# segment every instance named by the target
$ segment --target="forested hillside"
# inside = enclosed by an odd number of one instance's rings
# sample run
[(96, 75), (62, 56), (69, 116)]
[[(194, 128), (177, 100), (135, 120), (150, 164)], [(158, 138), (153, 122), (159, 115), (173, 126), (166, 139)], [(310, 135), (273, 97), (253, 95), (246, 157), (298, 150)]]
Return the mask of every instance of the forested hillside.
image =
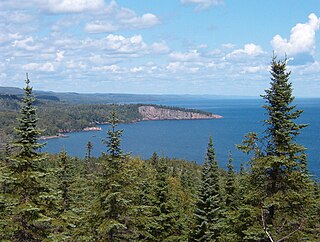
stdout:
[[(62, 102), (54, 96), (46, 96), (42, 95), (35, 100), (34, 104), (37, 108), (37, 112), (39, 119), (37, 126), (41, 129), (44, 130), (43, 135), (55, 135), (58, 133), (65, 132), (80, 131), (87, 127), (90, 127), (99, 124), (107, 123), (112, 110), (116, 111), (120, 122), (124, 123), (135, 122), (149, 119), (144, 117), (144, 113), (139, 112), (139, 107), (148, 105), (146, 104), (75, 104)], [(12, 127), (17, 125), (17, 119), (22, 97), (20, 95), (6, 94), (2, 94), (0, 97), (0, 135), (1, 133), (0, 145), (6, 143), (13, 137), (14, 133)], [(166, 119), (169, 117), (176, 119), (183, 119), (192, 118), (192, 113), (198, 115), (197, 117), (193, 114), (194, 118), (215, 118), (212, 114), (204, 111), (180, 108), (155, 105), (152, 105), (154, 110), (162, 109), (166, 110), (172, 115), (168, 116), (157, 116), (157, 120)], [(181, 113), (188, 113), (190, 114), (182, 116)]]
[(111, 125), (104, 140), (105, 152), (98, 158), (91, 157), (92, 144), (88, 142), (86, 149), (86, 158), (82, 160), (70, 157), (63, 151), (58, 155), (43, 154), (38, 150), (43, 146), (36, 141), (41, 133), (38, 127), (38, 119), (29, 79), (27, 79), (23, 104), (19, 112), (15, 140), (11, 145), (7, 145), (1, 155), (0, 180), (0, 241), (196, 241), (281, 242), (320, 241), (320, 184), (313, 180), (308, 171), (308, 161), (304, 152), (305, 148), (295, 140), (306, 125), (294, 122), (303, 112), (293, 105), (292, 86), (289, 80), (290, 74), (286, 70), (287, 60), (277, 60), (274, 56), (271, 67), (271, 86), (262, 97), (265, 101), (264, 108), (268, 115), (265, 124), (264, 137), (260, 137), (255, 133), (248, 133), (238, 148), (251, 155), (251, 159), (238, 171), (234, 171), (232, 154), (230, 154), (227, 170), (221, 169), (215, 155), (214, 140), (209, 136), (206, 157), (202, 166), (190, 162), (159, 157), (155, 152), (149, 160), (142, 160), (123, 153), (121, 146), (121, 138), (124, 131), (118, 128), (120, 110), (112, 110), (108, 121)]

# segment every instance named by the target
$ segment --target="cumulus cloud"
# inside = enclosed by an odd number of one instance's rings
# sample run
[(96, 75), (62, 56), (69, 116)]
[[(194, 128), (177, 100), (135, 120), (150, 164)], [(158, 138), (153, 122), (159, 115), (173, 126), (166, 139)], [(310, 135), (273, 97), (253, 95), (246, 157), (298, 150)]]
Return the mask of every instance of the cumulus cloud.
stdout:
[(131, 37), (127, 38), (121, 35), (116, 35), (110, 34), (105, 38), (104, 47), (107, 49), (123, 53), (131, 53), (144, 50), (148, 47), (147, 46), (143, 39), (141, 35), (135, 35)]
[(98, 11), (94, 16), (94, 20), (86, 24), (85, 29), (86, 32), (93, 33), (114, 32), (120, 29), (140, 29), (147, 28), (151, 27), (160, 23), (159, 18), (155, 15), (150, 13), (146, 13), (141, 16), (137, 15), (137, 13), (130, 9), (119, 6), (115, 1), (111, 1), (108, 5)]
[(56, 53), (56, 56), (55, 61), (60, 62), (64, 59), (64, 55), (65, 51), (59, 51), (59, 49)]
[(272, 46), (277, 53), (283, 54), (285, 53), (290, 56), (302, 53), (306, 53), (313, 54), (315, 47), (315, 40), (316, 32), (319, 28), (320, 24), (320, 19), (313, 13), (309, 15), (309, 21), (305, 23), (299, 23), (291, 29), (291, 32), (289, 40), (283, 38), (279, 35), (274, 36), (271, 42)]
[(42, 6), (49, 11), (53, 13), (78, 13), (88, 11), (98, 10), (105, 6), (104, 0), (50, 0), (42, 2)]
[(89, 38), (83, 41), (82, 42), (82, 46), (80, 46), (84, 49), (88, 49), (89, 48), (97, 50), (98, 49), (104, 53), (107, 54), (137, 54), (141, 55), (147, 52), (148, 46), (143, 40), (142, 36), (140, 35), (134, 35), (130, 37), (125, 37), (121, 35), (108, 34), (105, 38), (99, 39), (93, 39)]
[(190, 51), (185, 53), (179, 52), (174, 52), (170, 53), (169, 57), (173, 60), (178, 61), (185, 62), (190, 61), (194, 61), (200, 58), (200, 53), (196, 50), (192, 50)]
[(94, 23), (87, 23), (85, 27), (85, 31), (89, 33), (97, 33), (110, 32), (114, 32), (118, 30), (118, 27), (110, 23), (105, 23), (98, 22)]
[(118, 72), (121, 68), (117, 65), (107, 65), (109, 66), (94, 67), (93, 66), (92, 70), (97, 71), (101, 71), (114, 72)]
[(141, 67), (134, 67), (129, 70), (134, 73), (141, 72), (143, 69), (143, 67), (139, 66)]
[(32, 70), (39, 71), (48, 72), (52, 72), (56, 69), (54, 69), (54, 65), (52, 63), (48, 62), (46, 63), (29, 63), (25, 65), (23, 65), (23, 69), (27, 71), (34, 71)]
[(37, 44), (34, 44), (34, 40), (33, 37), (29, 37), (21, 40), (16, 40), (12, 42), (12, 46), (15, 47), (27, 50), (28, 51), (33, 51), (37, 50), (41, 48), (41, 45)]
[(256, 73), (263, 71), (265, 73), (269, 72), (268, 71), (268, 66), (258, 65), (260, 66), (249, 66), (243, 67), (243, 71), (241, 73), (245, 74), (247, 73), (251, 74)]
[(22, 37), (22, 35), (18, 33), (8, 33), (0, 32), (0, 42), (2, 43), (6, 42), (10, 42), (14, 40), (21, 39)]
[(196, 10), (200, 10), (209, 8), (209, 7), (222, 4), (225, 1), (223, 0), (182, 0), (180, 1), (184, 4), (196, 4)]
[(258, 45), (256, 45), (252, 43), (248, 44), (246, 44), (243, 49), (239, 49), (235, 50), (228, 54), (226, 56), (227, 59), (236, 60), (240, 60), (244, 58), (253, 57), (259, 56), (260, 55), (264, 53), (263, 49)]
[(151, 48), (154, 53), (167, 53), (171, 50), (170, 49), (166, 43), (164, 42), (156, 42), (152, 44)]

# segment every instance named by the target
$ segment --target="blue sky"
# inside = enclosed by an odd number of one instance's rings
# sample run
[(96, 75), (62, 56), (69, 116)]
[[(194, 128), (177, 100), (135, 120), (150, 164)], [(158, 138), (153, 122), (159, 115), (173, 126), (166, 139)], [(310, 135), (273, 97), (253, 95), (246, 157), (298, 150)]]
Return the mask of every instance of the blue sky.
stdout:
[(266, 1), (248, 0), (120, 0), (116, 1), (98, 0), (0, 0), (0, 86), (24, 87), (25, 72), (28, 72), (34, 89), (56, 91), (124, 93), (159, 94), (194, 94), (258, 96), (269, 86), (269, 66), (273, 51), (281, 58), (286, 54), (289, 60), (288, 64), (294, 88), (294, 95), (302, 97), (320, 97), (320, 39), (319, 35), (320, 19), (320, 3), (315, 0), (270, 0)]

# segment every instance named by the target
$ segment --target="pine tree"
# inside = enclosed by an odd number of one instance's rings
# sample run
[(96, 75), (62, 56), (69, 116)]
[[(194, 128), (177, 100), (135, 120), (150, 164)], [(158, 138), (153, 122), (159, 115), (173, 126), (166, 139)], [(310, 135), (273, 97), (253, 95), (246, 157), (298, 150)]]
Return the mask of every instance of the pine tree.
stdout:
[(36, 124), (38, 120), (36, 113), (36, 108), (32, 105), (35, 100), (32, 94), (32, 89), (27, 75), (26, 81), (25, 94), (23, 99), (23, 103), (18, 120), (19, 126), (15, 129), (18, 137), (14, 145), (18, 149), (18, 153), (11, 156), (6, 170), (5, 181), (8, 187), (4, 196), (7, 200), (6, 209), (6, 217), (4, 218), (6, 222), (4, 229), (5, 236), (2, 238), (14, 241), (42, 241), (48, 236), (50, 225), (50, 218), (46, 216), (45, 203), (47, 198), (46, 193), (48, 190), (43, 181), (46, 173), (42, 168), (41, 163), (45, 157), (37, 151), (44, 145), (38, 143), (37, 139), (41, 131), (36, 128)]
[(215, 158), (215, 150), (214, 152), (212, 137), (210, 137), (208, 145), (206, 158), (202, 169), (202, 173), (201, 184), (199, 190), (199, 197), (194, 214), (196, 221), (196, 225), (191, 235), (191, 241), (214, 241), (218, 238), (219, 234), (219, 221), (221, 218), (221, 205), (222, 203), (220, 194), (219, 177), (219, 171), (217, 162)]

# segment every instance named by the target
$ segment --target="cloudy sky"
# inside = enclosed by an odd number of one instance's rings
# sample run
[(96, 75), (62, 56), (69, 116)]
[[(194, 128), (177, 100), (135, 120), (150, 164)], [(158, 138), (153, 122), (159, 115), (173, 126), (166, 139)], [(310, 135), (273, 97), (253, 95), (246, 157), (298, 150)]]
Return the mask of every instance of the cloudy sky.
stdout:
[(269, 85), (269, 66), (273, 51), (281, 58), (286, 54), (289, 60), (288, 67), (292, 72), (291, 76), (295, 96), (310, 97), (320, 97), (320, 7), (319, 0), (270, 0), (266, 1), (248, 0), (111, 0), (0, 0), (0, 86), (24, 87), (25, 72), (28, 72), (34, 89), (41, 90), (85, 92), (172, 94), (248, 95), (259, 96)]

